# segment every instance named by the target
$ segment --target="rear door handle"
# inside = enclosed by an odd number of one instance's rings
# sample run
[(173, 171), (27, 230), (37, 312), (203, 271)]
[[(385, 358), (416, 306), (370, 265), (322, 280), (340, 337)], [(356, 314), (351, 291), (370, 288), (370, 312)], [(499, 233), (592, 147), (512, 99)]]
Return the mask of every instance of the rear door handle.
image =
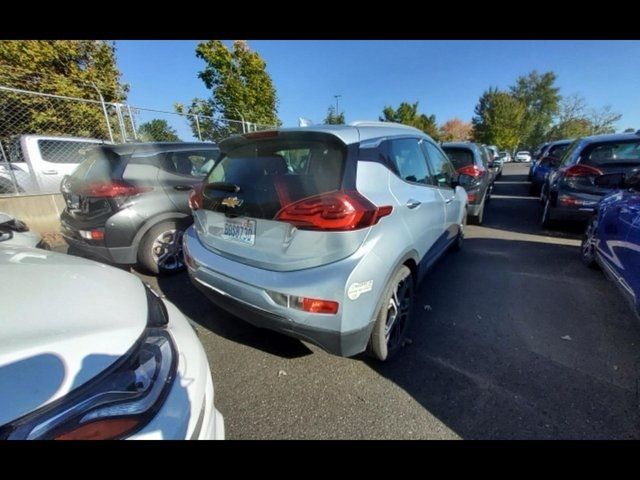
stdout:
[(410, 209), (414, 209), (421, 205), (421, 202), (417, 200), (411, 199), (409, 199), (406, 204), (406, 206)]
[(175, 185), (173, 188), (176, 190), (180, 191), (184, 191), (192, 189), (192, 186), (190, 185)]
[(58, 171), (56, 170), (44, 170), (40, 173), (47, 175), (54, 175), (58, 174)]

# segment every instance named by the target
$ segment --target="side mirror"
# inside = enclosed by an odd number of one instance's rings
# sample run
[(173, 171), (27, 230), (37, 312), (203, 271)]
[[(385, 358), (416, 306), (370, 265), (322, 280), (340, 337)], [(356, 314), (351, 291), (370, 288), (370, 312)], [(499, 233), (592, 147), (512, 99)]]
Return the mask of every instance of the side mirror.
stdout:
[(606, 174), (599, 176), (593, 181), (596, 186), (607, 188), (624, 188), (626, 183), (625, 180), (625, 175), (622, 173), (614, 173), (610, 174)]

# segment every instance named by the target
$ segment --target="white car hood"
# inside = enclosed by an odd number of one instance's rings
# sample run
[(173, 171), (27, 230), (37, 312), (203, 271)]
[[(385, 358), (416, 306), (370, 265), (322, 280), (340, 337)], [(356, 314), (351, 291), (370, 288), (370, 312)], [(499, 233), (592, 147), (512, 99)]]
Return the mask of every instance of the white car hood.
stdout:
[(142, 333), (146, 325), (147, 303), (143, 284), (137, 277), (115, 268), (84, 259), (37, 249), (18, 247), (0, 246), (0, 426), (57, 399), (91, 379), (127, 352)]

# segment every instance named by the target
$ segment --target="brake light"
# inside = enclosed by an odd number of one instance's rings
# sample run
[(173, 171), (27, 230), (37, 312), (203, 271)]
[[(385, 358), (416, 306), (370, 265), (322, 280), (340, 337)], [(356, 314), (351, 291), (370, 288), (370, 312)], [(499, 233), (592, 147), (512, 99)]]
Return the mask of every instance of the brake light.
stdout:
[(93, 197), (103, 198), (126, 197), (132, 196), (153, 190), (151, 187), (144, 187), (132, 185), (128, 183), (120, 181), (115, 181), (113, 182), (102, 183), (98, 182), (91, 183), (83, 190), (82, 195)]
[(101, 440), (119, 438), (123, 437), (127, 433), (134, 429), (140, 422), (138, 419), (132, 419), (122, 418), (120, 419), (107, 419), (82, 425), (72, 431), (63, 433), (55, 437), (56, 440)]
[(474, 164), (475, 165), (469, 165), (462, 167), (457, 170), (458, 173), (468, 175), (477, 178), (481, 176), (485, 173), (485, 169), (478, 166)]
[(584, 165), (578, 164), (579, 165), (574, 165), (566, 169), (564, 173), (566, 177), (581, 177), (598, 176), (603, 175), (603, 172), (599, 169), (588, 165)]
[(345, 231), (368, 227), (376, 224), (382, 217), (390, 215), (393, 209), (392, 205), (377, 207), (357, 191), (335, 191), (306, 198), (286, 206), (276, 214), (275, 220), (288, 222), (300, 229), (334, 231)]
[(267, 130), (263, 131), (254, 132), (243, 134), (244, 135), (242, 136), (248, 139), (257, 139), (270, 138), (277, 137), (278, 135), (278, 131), (276, 130)]
[(203, 183), (202, 183), (195, 186), (191, 191), (188, 199), (189, 207), (194, 211), (198, 210), (198, 209), (202, 208), (203, 202), (202, 193)]

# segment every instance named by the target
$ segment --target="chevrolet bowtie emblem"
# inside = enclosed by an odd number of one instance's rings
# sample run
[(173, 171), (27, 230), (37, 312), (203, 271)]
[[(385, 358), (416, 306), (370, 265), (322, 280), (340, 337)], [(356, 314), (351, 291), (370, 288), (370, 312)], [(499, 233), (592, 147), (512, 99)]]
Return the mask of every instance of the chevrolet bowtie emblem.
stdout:
[(238, 206), (242, 205), (243, 201), (242, 199), (238, 199), (237, 197), (227, 197), (222, 200), (222, 205), (232, 208), (238, 207)]

